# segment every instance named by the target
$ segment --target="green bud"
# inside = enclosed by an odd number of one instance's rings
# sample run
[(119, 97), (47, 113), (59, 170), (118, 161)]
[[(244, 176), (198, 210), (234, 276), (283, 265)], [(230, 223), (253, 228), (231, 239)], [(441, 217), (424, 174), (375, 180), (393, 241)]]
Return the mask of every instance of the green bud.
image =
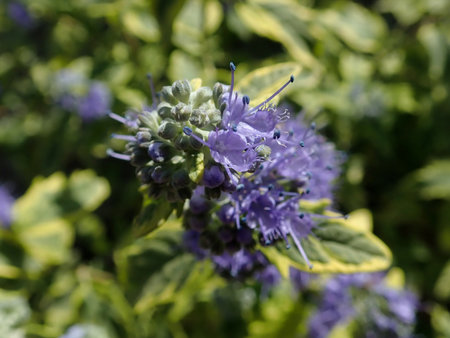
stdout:
[(142, 167), (146, 165), (150, 160), (150, 159), (147, 153), (144, 148), (135, 147), (132, 152), (130, 162), (132, 166), (138, 167)]
[(211, 125), (216, 125), (220, 123), (222, 119), (220, 110), (215, 109), (210, 109), (208, 113), (208, 117)]
[(190, 141), (191, 137), (188, 136), (183, 134), (179, 134), (175, 139), (174, 144), (175, 146), (178, 150), (189, 151), (191, 150), (191, 146)]
[(176, 124), (169, 121), (163, 121), (161, 125), (159, 126), (158, 131), (158, 135), (163, 138), (168, 140), (172, 139), (179, 133), (180, 129)]
[(175, 120), (180, 122), (189, 120), (190, 115), (191, 117), (192, 109), (190, 105), (186, 105), (183, 103), (179, 103), (174, 107), (172, 109), (172, 115), (174, 116)]
[(149, 142), (152, 138), (152, 136), (149, 130), (145, 128), (140, 128), (138, 132), (136, 134), (136, 138), (138, 143)]
[(195, 126), (199, 128), (203, 128), (204, 127), (208, 124), (209, 120), (206, 114), (206, 111), (199, 109), (194, 109), (189, 119), (189, 122)]
[(138, 115), (138, 117), (141, 123), (146, 127), (153, 130), (157, 129), (158, 126), (160, 121), (160, 118), (157, 112), (153, 111), (144, 111)]
[(197, 108), (204, 103), (205, 103), (210, 100), (212, 96), (212, 92), (210, 88), (208, 87), (201, 87), (194, 93), (193, 102), (194, 108)]
[[(190, 136), (189, 141), (191, 149), (196, 150), (196, 151), (201, 149), (203, 146), (203, 144), (201, 143), (196, 139)], [(201, 138), (203, 137), (200, 135), (196, 135)]]
[(178, 101), (174, 96), (172, 92), (172, 87), (170, 86), (164, 86), (161, 91), (161, 95), (164, 101), (165, 101), (173, 105), (175, 105), (179, 102)]
[(175, 171), (172, 176), (171, 181), (172, 185), (176, 188), (179, 188), (188, 186), (191, 182), (188, 173), (185, 169), (181, 169), (176, 171)]
[(213, 88), (213, 97), (214, 103), (217, 109), (218, 108), (220, 107), (220, 98), (223, 92), (223, 85), (219, 83), (216, 83)]
[(163, 101), (158, 105), (157, 109), (158, 115), (162, 118), (168, 118), (172, 117), (172, 111), (171, 111), (173, 107), (170, 103)]
[(182, 80), (184, 81), (175, 81), (172, 86), (172, 93), (175, 98), (182, 102), (187, 103), (188, 103), (190, 95), (191, 89), (189, 82), (186, 80)]
[(223, 114), (225, 110), (227, 105), (226, 104), (224, 101), (220, 106), (220, 107), (219, 109), (221, 114)]
[(269, 146), (265, 145), (260, 145), (255, 148), (255, 149), (259, 156), (265, 159), (269, 158), (271, 154), (271, 149)]

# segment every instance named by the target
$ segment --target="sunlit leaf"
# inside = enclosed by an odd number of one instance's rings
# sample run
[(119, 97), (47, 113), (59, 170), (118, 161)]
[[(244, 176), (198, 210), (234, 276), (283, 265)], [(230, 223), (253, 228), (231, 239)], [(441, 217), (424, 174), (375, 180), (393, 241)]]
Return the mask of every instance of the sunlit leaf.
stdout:
[(290, 249), (286, 249), (285, 244), (280, 242), (276, 247), (270, 246), (262, 248), (266, 255), (279, 269), (284, 276), (288, 276), (289, 266), (313, 273), (345, 273), (366, 272), (382, 270), (388, 268), (391, 263), (391, 254), (388, 248), (377, 238), (372, 234), (368, 232), (355, 230), (353, 226), (348, 226), (345, 221), (333, 220), (320, 223), (317, 227), (313, 229), (313, 235), (301, 240), (302, 246), (308, 258), (314, 267), (309, 269), (295, 244), (290, 240)]
[(80, 205), (83, 209), (91, 211), (99, 207), (110, 194), (110, 189), (108, 181), (106, 179), (99, 177), (91, 170), (75, 171), (69, 178), (68, 183), (68, 190), (72, 199)]
[(386, 27), (383, 19), (373, 12), (368, 10), (363, 7), (351, 2), (338, 2), (334, 8), (327, 9), (320, 13), (317, 17), (327, 28), (334, 32), (347, 44), (354, 49), (363, 52), (373, 52), (377, 50), (381, 47), (381, 42), (386, 33)]
[(155, 18), (145, 9), (128, 9), (123, 15), (122, 20), (125, 30), (143, 40), (149, 42), (153, 42), (159, 40), (159, 30), (157, 22)]
[[(288, 19), (275, 15), (276, 11), (281, 9), (274, 8), (271, 10), (266, 9), (261, 5), (256, 2), (249, 2), (247, 3), (237, 3), (235, 6), (236, 11), (241, 20), (255, 33), (259, 35), (273, 40), (282, 43), (290, 55), (303, 66), (313, 69), (321, 70), (321, 66), (310, 51), (308, 46), (300, 34), (290, 25)], [(290, 20), (296, 21), (299, 18), (291, 17)], [(289, 13), (289, 9), (283, 13)]]
[(417, 172), (416, 176), (417, 180), (420, 185), (420, 193), (424, 198), (431, 199), (439, 198), (450, 199), (450, 160), (436, 160)]

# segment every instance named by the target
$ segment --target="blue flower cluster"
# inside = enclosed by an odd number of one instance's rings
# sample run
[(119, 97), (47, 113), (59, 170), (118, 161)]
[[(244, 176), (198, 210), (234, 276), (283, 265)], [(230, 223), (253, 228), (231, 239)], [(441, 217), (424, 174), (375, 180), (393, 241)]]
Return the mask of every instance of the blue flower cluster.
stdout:
[(86, 122), (92, 121), (102, 117), (106, 116), (111, 107), (112, 97), (109, 89), (103, 83), (96, 81), (91, 81), (80, 74), (68, 69), (64, 69), (57, 73), (54, 78), (53, 95), (57, 104), (64, 109), (69, 111), (78, 113), (81, 118)]
[(353, 320), (363, 328), (358, 336), (370, 338), (375, 337), (410, 337), (415, 321), (415, 314), (419, 305), (417, 297), (411, 291), (396, 289), (388, 286), (384, 281), (384, 273), (360, 274), (350, 275), (338, 275), (330, 279), (325, 286), (317, 311), (312, 317), (309, 323), (309, 336), (314, 337), (327, 337), (331, 330), (336, 326)]
[(171, 202), (182, 203), (189, 198), (189, 203), (184, 207), (185, 242), (187, 248), (201, 258), (209, 257), (222, 275), (240, 279), (256, 275), (270, 284), (278, 280), (279, 276), (258, 247), (271, 245), (277, 241), (284, 241), (287, 248), (293, 244), (311, 267), (300, 240), (309, 235), (315, 224), (314, 217), (324, 217), (303, 212), (299, 207), (300, 200), (332, 198), (334, 179), (339, 175), (340, 159), (333, 145), (317, 134), (315, 124), (306, 125), (300, 117), (292, 117), (287, 109), (274, 106), (269, 102), (295, 80), (292, 75), (273, 95), (252, 108), (249, 97), (234, 91), (234, 74), (236, 67), (231, 63), (231, 86), (218, 83), (213, 88), (203, 87), (194, 90), (188, 81), (177, 81), (171, 86), (164, 87), (159, 95), (154, 95), (153, 105), (136, 114), (124, 118), (111, 112), (110, 116), (126, 125), (134, 135), (113, 135), (128, 142), (125, 154), (109, 151), (110, 156), (130, 161), (137, 169), (137, 174), (149, 195), (153, 197), (165, 196)]

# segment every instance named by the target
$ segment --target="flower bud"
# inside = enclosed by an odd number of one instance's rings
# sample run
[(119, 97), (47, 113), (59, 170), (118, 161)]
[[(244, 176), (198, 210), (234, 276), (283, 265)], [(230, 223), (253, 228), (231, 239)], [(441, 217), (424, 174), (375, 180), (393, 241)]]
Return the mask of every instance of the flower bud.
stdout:
[(174, 142), (175, 147), (179, 150), (188, 151), (192, 149), (191, 144), (190, 137), (183, 134), (179, 134), (175, 139)]
[(271, 149), (269, 146), (265, 145), (260, 145), (256, 147), (255, 150), (257, 152), (258, 156), (264, 159), (268, 159), (270, 157), (271, 153)]
[(160, 122), (160, 118), (157, 112), (153, 111), (151, 112), (147, 111), (143, 111), (142, 113), (138, 115), (138, 120), (142, 123), (144, 127), (151, 129), (156, 129), (158, 126)]
[(164, 86), (161, 91), (161, 95), (163, 100), (173, 105), (175, 105), (179, 102), (178, 101), (174, 96), (172, 92), (172, 87), (170, 86)]
[(150, 160), (148, 155), (145, 150), (137, 147), (135, 147), (134, 149), (133, 147), (133, 152), (131, 155), (130, 164), (136, 167), (141, 167), (146, 165), (149, 161)]
[(172, 176), (171, 182), (172, 184), (175, 188), (179, 188), (188, 186), (191, 182), (187, 171), (183, 169), (181, 169), (176, 171), (175, 171)]
[(208, 111), (208, 118), (211, 125), (218, 125), (222, 120), (221, 112), (218, 110), (216, 109), (212, 109)]
[(183, 103), (179, 103), (174, 107), (172, 107), (172, 109), (171, 113), (175, 120), (180, 122), (183, 121), (188, 121), (192, 113), (192, 108), (190, 105), (186, 105)]
[(170, 177), (170, 171), (166, 169), (161, 166), (155, 166), (151, 174), (152, 179), (157, 183), (160, 184), (168, 182), (168, 181)]
[(214, 188), (220, 186), (224, 181), (225, 180), (225, 176), (221, 169), (217, 166), (215, 164), (204, 170), (203, 178), (203, 182), (206, 187), (210, 188)]
[(176, 135), (179, 134), (180, 129), (176, 124), (169, 121), (163, 121), (161, 125), (159, 126), (158, 131), (158, 135), (163, 138), (169, 140), (175, 138)]
[(136, 139), (139, 144), (146, 142), (148, 142), (151, 140), (152, 136), (149, 130), (143, 128), (143, 129), (137, 132), (136, 135)]
[(146, 166), (137, 170), (137, 176), (140, 180), (142, 184), (148, 184), (152, 182), (151, 174), (154, 168)]
[(198, 194), (193, 196), (189, 202), (189, 207), (190, 211), (194, 214), (200, 214), (205, 213), (210, 209), (211, 205), (209, 201), (201, 196), (200, 197)]
[[(189, 140), (189, 142), (191, 149), (198, 151), (199, 150), (203, 147), (203, 144), (196, 139), (192, 137), (190, 137)], [(200, 138), (202, 138), (201, 135), (196, 135)]]
[(235, 212), (235, 208), (230, 204), (226, 204), (222, 206), (217, 213), (217, 215), (220, 221), (226, 224), (230, 224), (234, 222)]
[(186, 80), (182, 80), (184, 81), (175, 81), (172, 86), (172, 93), (175, 98), (182, 102), (187, 103), (188, 103), (190, 95), (191, 89), (189, 82)]
[(164, 101), (160, 103), (159, 104), (157, 108), (158, 115), (162, 118), (171, 118), (173, 114), (172, 115), (172, 110), (173, 106), (169, 103)]
[(216, 108), (219, 108), (220, 106), (220, 98), (223, 92), (223, 85), (219, 83), (216, 83), (213, 88), (213, 100)]
[(148, 154), (151, 158), (154, 161), (159, 163), (164, 162), (170, 159), (172, 154), (171, 153), (171, 147), (168, 145), (161, 142), (153, 141), (148, 148)]
[(210, 100), (212, 96), (212, 92), (210, 88), (208, 87), (201, 87), (194, 93), (193, 100), (193, 104), (194, 108), (198, 108), (199, 107), (204, 103), (205, 103)]
[(195, 126), (199, 128), (203, 128), (204, 127), (208, 124), (209, 120), (206, 114), (206, 111), (205, 111), (201, 109), (194, 109), (189, 119), (189, 122)]

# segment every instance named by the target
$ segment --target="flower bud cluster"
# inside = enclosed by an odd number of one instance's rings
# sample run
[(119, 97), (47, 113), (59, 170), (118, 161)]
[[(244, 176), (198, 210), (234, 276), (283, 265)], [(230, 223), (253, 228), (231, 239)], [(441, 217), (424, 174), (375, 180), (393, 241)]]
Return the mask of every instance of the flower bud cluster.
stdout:
[(176, 81), (170, 86), (163, 87), (158, 96), (153, 95), (153, 105), (136, 114), (124, 118), (111, 113), (111, 117), (125, 124), (134, 135), (113, 135), (127, 141), (125, 155), (109, 151), (111, 156), (130, 161), (134, 167), (145, 191), (153, 198), (163, 197), (170, 202), (183, 202), (190, 198), (184, 209), (183, 221), (186, 229), (186, 246), (200, 257), (209, 257), (222, 275), (241, 278), (254, 274), (268, 275), (267, 280), (276, 280), (267, 260), (257, 247), (270, 245), (279, 240), (284, 241), (288, 249), (291, 245), (290, 238), (305, 260), (309, 262), (299, 240), (309, 235), (314, 225), (311, 215), (302, 213), (299, 209), (299, 200), (310, 198), (330, 198), (332, 194), (332, 182), (339, 172), (339, 166), (333, 146), (315, 133), (315, 125), (307, 126), (299, 119), (289, 119), (290, 115), (287, 110), (273, 106), (269, 102), (295, 79), (291, 76), (283, 86), (267, 99), (258, 105), (251, 107), (249, 98), (234, 91), (234, 76), (235, 66), (231, 63), (231, 85), (227, 86), (218, 83), (212, 88), (202, 87), (195, 81)]

